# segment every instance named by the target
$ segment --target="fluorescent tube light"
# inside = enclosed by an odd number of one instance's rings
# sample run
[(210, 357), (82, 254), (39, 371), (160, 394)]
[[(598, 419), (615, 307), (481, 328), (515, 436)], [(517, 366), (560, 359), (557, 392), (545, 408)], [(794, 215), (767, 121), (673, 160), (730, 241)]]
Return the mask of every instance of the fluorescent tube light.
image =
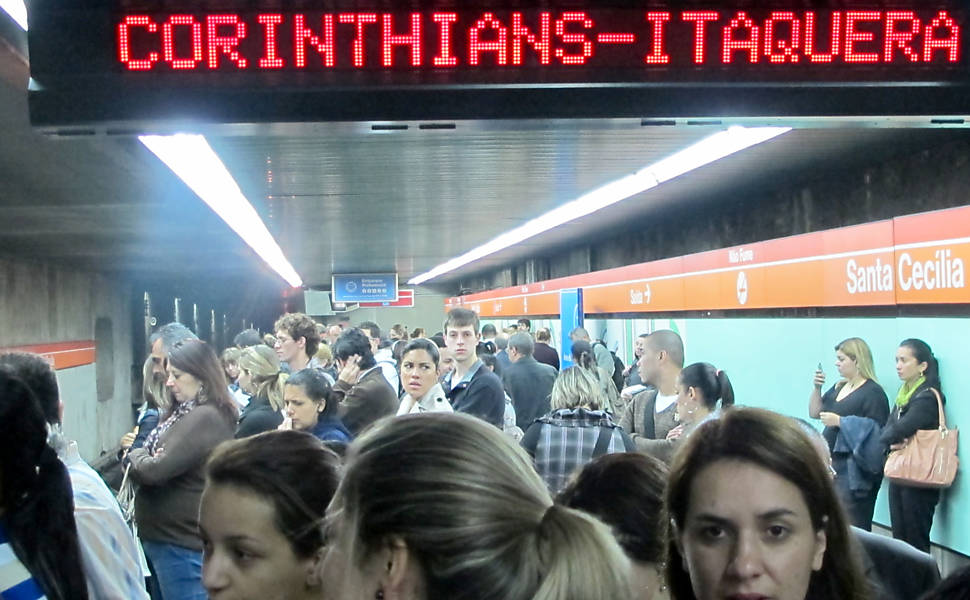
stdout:
[(28, 28), (27, 19), (27, 13), (26, 6), (23, 0), (0, 0), (0, 9), (3, 9), (25, 32)]
[(788, 132), (791, 127), (766, 127), (748, 128), (736, 126), (712, 135), (645, 168), (595, 189), (495, 238), (484, 244), (410, 279), (407, 285), (418, 285), (452, 271), (559, 226), (582, 217), (657, 186), (676, 177), (735, 153)]
[(218, 215), (275, 271), (292, 287), (301, 287), (303, 282), (282, 251), (249, 201), (245, 198), (236, 182), (202, 135), (177, 134), (169, 136), (139, 135), (139, 140), (178, 176)]

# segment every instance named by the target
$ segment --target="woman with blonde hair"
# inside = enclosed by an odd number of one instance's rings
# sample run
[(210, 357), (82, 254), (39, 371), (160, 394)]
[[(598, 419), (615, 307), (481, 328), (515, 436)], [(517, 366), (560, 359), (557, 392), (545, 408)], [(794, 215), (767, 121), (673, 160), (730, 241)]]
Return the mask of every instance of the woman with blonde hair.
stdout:
[(420, 413), (385, 420), (367, 431), (351, 445), (342, 481), (328, 510), (328, 549), (321, 574), (332, 592), (329, 597), (345, 600), (403, 599), (494, 600), (614, 600), (629, 597), (629, 562), (605, 525), (581, 512), (555, 505), (525, 453), (497, 428), (466, 414)]
[(600, 404), (600, 408), (614, 415), (622, 414), (624, 406), (621, 402), (618, 392), (609, 373), (597, 365), (592, 345), (588, 341), (582, 340), (577, 340), (573, 342), (571, 353), (574, 363), (578, 366), (583, 368), (593, 375), (600, 387), (603, 395), (603, 399)]
[(148, 436), (158, 424), (161, 414), (167, 412), (170, 406), (169, 394), (165, 388), (165, 382), (156, 377), (153, 370), (154, 363), (153, 358), (150, 354), (144, 362), (142, 372), (142, 392), (143, 404), (139, 409), (134, 430), (125, 434), (121, 439), (120, 444), (122, 454), (129, 449), (142, 447)]
[[(882, 449), (878, 444), (879, 433), (889, 417), (889, 405), (887, 395), (875, 378), (871, 352), (866, 342), (854, 336), (835, 345), (837, 369), (841, 378), (825, 394), (821, 393), (826, 377), (820, 368), (816, 373), (809, 403), (809, 415), (822, 421), (825, 426), (823, 433), (833, 458), (832, 465), (836, 472), (835, 484), (853, 525), (870, 531), (876, 498), (882, 481)], [(875, 457), (872, 461), (859, 460), (867, 454), (866, 448), (872, 449)]]
[(573, 366), (561, 372), (554, 383), (550, 396), (551, 412), (535, 421), (526, 431), (520, 445), (534, 458), (537, 471), (553, 493), (558, 493), (565, 485), (571, 473), (598, 456), (617, 452), (636, 451), (634, 442), (612, 419), (609, 413), (603, 410), (604, 397), (601, 386), (590, 370), (579, 366)]
[(260, 345), (244, 349), (239, 359), (240, 372), (239, 381), (241, 389), (250, 394), (252, 398), (240, 417), (235, 437), (241, 438), (276, 429), (283, 422), (284, 388), (288, 375), (282, 372), (276, 352), (268, 346)]

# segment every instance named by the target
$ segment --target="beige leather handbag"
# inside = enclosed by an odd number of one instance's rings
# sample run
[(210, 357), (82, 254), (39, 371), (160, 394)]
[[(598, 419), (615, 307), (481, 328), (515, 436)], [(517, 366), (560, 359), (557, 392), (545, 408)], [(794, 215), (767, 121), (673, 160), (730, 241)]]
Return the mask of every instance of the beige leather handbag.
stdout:
[(947, 488), (953, 483), (959, 466), (959, 460), (957, 456), (958, 428), (947, 429), (940, 392), (933, 388), (938, 403), (939, 413), (939, 428), (931, 430), (919, 430), (904, 442), (904, 446), (888, 455), (884, 468), (884, 474), (891, 482), (903, 485), (932, 488)]

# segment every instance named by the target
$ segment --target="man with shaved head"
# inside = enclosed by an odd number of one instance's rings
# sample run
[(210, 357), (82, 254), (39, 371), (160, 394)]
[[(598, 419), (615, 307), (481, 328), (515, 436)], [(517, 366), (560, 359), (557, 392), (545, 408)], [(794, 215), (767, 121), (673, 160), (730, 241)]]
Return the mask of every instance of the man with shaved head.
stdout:
[(635, 396), (627, 406), (620, 420), (620, 425), (634, 440), (640, 450), (669, 461), (669, 448), (665, 441), (667, 433), (676, 426), (677, 381), (684, 364), (684, 348), (682, 340), (676, 332), (669, 330), (659, 330), (644, 338), (644, 351), (637, 363), (641, 379), (648, 388)]

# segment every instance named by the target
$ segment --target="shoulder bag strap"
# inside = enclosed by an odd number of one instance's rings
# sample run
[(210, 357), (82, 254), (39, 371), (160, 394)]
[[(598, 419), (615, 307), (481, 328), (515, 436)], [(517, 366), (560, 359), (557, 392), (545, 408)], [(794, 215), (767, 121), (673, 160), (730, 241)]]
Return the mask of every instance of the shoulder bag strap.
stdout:
[(613, 432), (613, 428), (602, 426), (600, 426), (597, 441), (592, 454), (591, 458), (595, 458), (607, 454), (612, 436)]
[(936, 397), (938, 404), (939, 417), (938, 418), (938, 427), (943, 430), (946, 430), (947, 428), (940, 392), (935, 388), (930, 388), (933, 392)]

